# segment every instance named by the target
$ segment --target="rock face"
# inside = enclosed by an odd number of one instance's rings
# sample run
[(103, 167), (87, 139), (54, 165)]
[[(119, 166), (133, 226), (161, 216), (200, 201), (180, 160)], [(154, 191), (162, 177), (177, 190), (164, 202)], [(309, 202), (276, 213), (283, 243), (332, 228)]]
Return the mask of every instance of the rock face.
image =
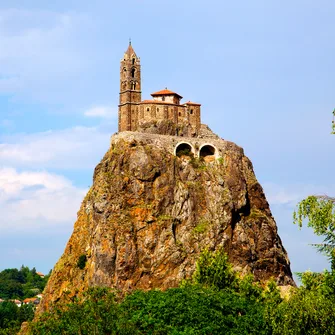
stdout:
[(204, 161), (186, 156), (178, 157), (172, 154), (164, 141), (168, 141), (170, 136), (123, 132), (112, 137), (111, 147), (95, 170), (93, 185), (83, 201), (73, 233), (62, 256), (56, 265), (46, 288), (40, 311), (46, 310), (49, 304), (62, 298), (65, 293), (73, 295), (95, 285), (109, 286), (124, 290), (160, 288), (164, 289), (176, 286), (184, 279), (192, 276), (197, 258), (203, 249), (215, 250), (223, 245), (234, 268), (244, 273), (252, 273), (257, 280), (267, 280), (272, 277), (281, 285), (294, 285), (287, 255), (283, 247), (262, 188), (256, 179), (251, 163), (241, 148), (231, 142), (220, 140), (216, 145), (222, 158)]

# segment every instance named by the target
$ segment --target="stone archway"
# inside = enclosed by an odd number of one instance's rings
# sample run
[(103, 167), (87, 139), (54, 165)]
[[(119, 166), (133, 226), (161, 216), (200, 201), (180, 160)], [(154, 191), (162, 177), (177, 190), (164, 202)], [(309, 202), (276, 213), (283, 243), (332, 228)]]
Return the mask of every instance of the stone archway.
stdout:
[(213, 161), (215, 160), (217, 152), (216, 148), (213, 145), (209, 144), (205, 144), (200, 148), (199, 153), (199, 157), (205, 160), (206, 162)]
[(181, 142), (176, 145), (174, 154), (179, 157), (184, 156), (188, 156), (193, 157), (195, 152), (194, 148), (193, 147), (190, 143), (186, 142)]

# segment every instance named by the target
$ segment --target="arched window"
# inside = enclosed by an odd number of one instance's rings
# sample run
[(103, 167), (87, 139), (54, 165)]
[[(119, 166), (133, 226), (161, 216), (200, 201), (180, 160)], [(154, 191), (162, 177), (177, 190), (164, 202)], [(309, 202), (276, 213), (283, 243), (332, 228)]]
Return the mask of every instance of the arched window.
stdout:
[(200, 157), (204, 158), (205, 157), (210, 156), (214, 156), (215, 154), (215, 148), (211, 145), (204, 145), (200, 150)]
[(190, 112), (190, 114), (193, 114), (193, 109), (191, 109)]
[(131, 71), (131, 75), (133, 79), (135, 76), (135, 69), (133, 68)]
[(132, 59), (132, 63), (134, 66), (135, 62), (135, 58)]
[(187, 143), (180, 143), (176, 148), (176, 156), (180, 157), (183, 156), (188, 156), (193, 157), (193, 154), (191, 145)]

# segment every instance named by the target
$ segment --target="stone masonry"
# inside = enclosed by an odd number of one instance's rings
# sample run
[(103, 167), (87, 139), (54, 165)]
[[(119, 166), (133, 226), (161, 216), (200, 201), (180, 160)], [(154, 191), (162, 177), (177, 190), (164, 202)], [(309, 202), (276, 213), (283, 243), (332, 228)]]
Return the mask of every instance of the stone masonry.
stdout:
[(183, 128), (183, 133), (191, 137), (195, 137), (199, 135), (201, 126), (201, 105), (197, 103), (189, 101), (185, 103), (181, 104), (182, 96), (166, 88), (160, 91), (151, 94), (152, 99), (141, 101), (141, 70), (140, 59), (136, 54), (130, 42), (128, 49), (124, 55), (120, 65), (120, 87), (119, 110), (119, 118), (118, 127), (119, 131), (140, 131), (141, 126), (145, 123), (168, 120)]

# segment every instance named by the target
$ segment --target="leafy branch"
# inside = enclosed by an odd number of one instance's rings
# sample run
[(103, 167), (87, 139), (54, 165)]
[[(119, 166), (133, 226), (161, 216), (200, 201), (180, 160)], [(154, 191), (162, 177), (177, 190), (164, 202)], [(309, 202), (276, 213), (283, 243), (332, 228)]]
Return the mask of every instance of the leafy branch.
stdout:
[(323, 243), (313, 244), (319, 251), (331, 258), (335, 249), (335, 198), (324, 195), (320, 196), (312, 195), (301, 201), (298, 205), (298, 209), (293, 214), (294, 223), (302, 227), (304, 219), (308, 219), (307, 227), (311, 227), (316, 235), (325, 237)]

